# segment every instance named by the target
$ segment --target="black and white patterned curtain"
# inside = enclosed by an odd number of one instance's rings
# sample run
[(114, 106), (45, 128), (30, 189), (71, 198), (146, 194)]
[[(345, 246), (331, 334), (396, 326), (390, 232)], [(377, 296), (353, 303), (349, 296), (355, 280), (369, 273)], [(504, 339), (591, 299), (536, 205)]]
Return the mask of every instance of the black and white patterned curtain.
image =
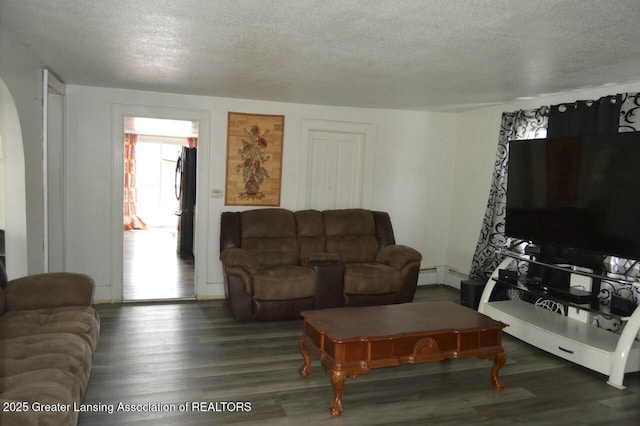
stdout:
[[(627, 132), (635, 132), (640, 131), (640, 93), (628, 93), (621, 95), (620, 101), (620, 107), (618, 129), (618, 133)], [(637, 261), (614, 257), (607, 257), (604, 262), (608, 275), (612, 277), (634, 277), (640, 280), (640, 265)], [(606, 305), (612, 293), (622, 297), (640, 302), (640, 288), (627, 285), (621, 285), (614, 282), (606, 281), (602, 281), (600, 298)]]
[(472, 262), (470, 274), (470, 278), (486, 281), (503, 259), (496, 253), (498, 249), (506, 247), (507, 243), (504, 230), (506, 207), (506, 196), (508, 145), (509, 140), (542, 138), (546, 137), (549, 107), (542, 107), (534, 110), (521, 110), (513, 112), (503, 113), (499, 134), (496, 160), (486, 209), (480, 235)]
[(620, 118), (618, 130), (619, 133), (626, 132), (633, 132), (640, 131), (640, 93), (634, 93), (632, 94), (626, 94), (622, 96), (620, 112)]
[[(481, 230), (470, 270), (470, 278), (484, 281), (491, 275), (503, 258), (497, 254), (498, 249), (507, 247), (509, 243), (504, 233), (506, 200), (508, 141), (518, 139), (528, 139), (563, 136), (576, 136), (582, 134), (597, 134), (640, 131), (640, 93), (627, 93), (604, 97), (594, 101), (578, 101), (574, 103), (543, 107), (533, 110), (503, 113), (498, 142), (497, 153), (489, 196)], [(640, 266), (632, 261), (612, 257), (604, 261), (610, 274), (640, 277)], [(612, 287), (609, 292), (618, 292), (618, 289)]]

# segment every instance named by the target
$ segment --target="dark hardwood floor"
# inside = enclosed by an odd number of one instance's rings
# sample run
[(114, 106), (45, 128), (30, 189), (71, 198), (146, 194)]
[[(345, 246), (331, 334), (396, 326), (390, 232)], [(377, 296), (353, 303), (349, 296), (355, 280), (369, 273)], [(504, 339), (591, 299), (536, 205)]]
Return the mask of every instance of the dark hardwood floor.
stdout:
[[(466, 425), (638, 425), (640, 418), (640, 374), (626, 374), (624, 391), (606, 385), (606, 377), (541, 351), (505, 334), (503, 340), (508, 361), (499, 374), (506, 386), (504, 392), (494, 392), (490, 384), (490, 361), (474, 358), (378, 369), (345, 382), (343, 398), (344, 415), (331, 419), (327, 409), (334, 393), (328, 378), (317, 359), (313, 359), (310, 378), (303, 379), (297, 374), (302, 358), (298, 349), (301, 321), (237, 323), (232, 318), (225, 301), (189, 301), (168, 303), (96, 305), (102, 320), (101, 337), (84, 403), (97, 405), (138, 404), (154, 407), (161, 403), (175, 412), (104, 412), (81, 413), (79, 425), (210, 425), (215, 424), (272, 425), (404, 425), (427, 424)], [(459, 293), (446, 286), (420, 287), (415, 300), (459, 300)], [(226, 402), (250, 403), (250, 411), (230, 411), (238, 405)], [(204, 402), (208, 412), (194, 412), (193, 404)], [(180, 412), (181, 404), (189, 404), (187, 412)]]
[(177, 254), (177, 243), (176, 230), (169, 227), (151, 228), (144, 230), (124, 231), (123, 294), (123, 300), (128, 301), (178, 299), (194, 298), (195, 293), (194, 276), (194, 260), (180, 258)]

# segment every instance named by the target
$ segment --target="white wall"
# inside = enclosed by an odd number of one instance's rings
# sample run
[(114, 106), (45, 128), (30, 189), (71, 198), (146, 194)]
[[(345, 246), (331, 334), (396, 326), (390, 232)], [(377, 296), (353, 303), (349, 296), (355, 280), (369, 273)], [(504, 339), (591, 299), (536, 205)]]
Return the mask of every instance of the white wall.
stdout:
[(6, 225), (5, 212), (6, 205), (5, 200), (5, 174), (4, 157), (2, 143), (2, 135), (0, 131), (0, 229), (4, 230)]
[[(602, 96), (640, 91), (640, 83), (634, 83), (573, 92), (561, 95), (545, 96), (536, 99), (484, 108), (458, 114), (457, 137), (454, 159), (454, 176), (449, 233), (449, 243), (446, 256), (448, 267), (468, 275), (484, 215), (494, 166), (501, 117), (502, 113), (524, 109), (533, 109), (541, 106), (581, 100), (596, 99)], [(459, 279), (451, 284), (459, 285)]]
[(43, 271), (43, 214), (42, 165), (42, 63), (0, 25), (0, 96), (0, 130), (2, 137), (5, 165), (6, 226), (7, 273), (10, 278)]
[(293, 210), (304, 207), (297, 205), (299, 122), (301, 118), (368, 123), (376, 125), (373, 208), (390, 212), (397, 242), (415, 247), (423, 254), (423, 267), (445, 264), (453, 177), (456, 115), (451, 114), (319, 106), (112, 89), (67, 85), (66, 102), (67, 137), (66, 156), (66, 270), (90, 273), (97, 282), (96, 300), (119, 300), (121, 296), (121, 278), (113, 273), (120, 247), (116, 229), (122, 207), (112, 203), (112, 195), (120, 190), (117, 164), (122, 160), (118, 151), (121, 137), (114, 134), (113, 117), (130, 108), (199, 115), (209, 121), (209, 129), (202, 129), (199, 141), (199, 177), (206, 185), (199, 185), (199, 194), (204, 194), (204, 199), (198, 199), (198, 218), (202, 247), (198, 243), (197, 292), (199, 297), (220, 297), (224, 294), (222, 272), (219, 256), (219, 220), (222, 211), (246, 209), (236, 206), (224, 207), (224, 199), (207, 198), (210, 189), (223, 189), (225, 181), (227, 115), (228, 111), (285, 115), (285, 122), (281, 206)]

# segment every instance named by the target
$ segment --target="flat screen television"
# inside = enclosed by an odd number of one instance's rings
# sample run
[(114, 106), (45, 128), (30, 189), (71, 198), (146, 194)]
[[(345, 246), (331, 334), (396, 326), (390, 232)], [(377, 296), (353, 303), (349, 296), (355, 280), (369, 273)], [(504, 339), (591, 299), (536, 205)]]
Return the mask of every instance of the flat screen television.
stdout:
[(640, 259), (640, 131), (607, 135), (511, 141), (508, 146), (508, 168), (505, 234), (510, 237), (527, 240), (539, 245), (602, 255), (611, 255), (629, 259)]

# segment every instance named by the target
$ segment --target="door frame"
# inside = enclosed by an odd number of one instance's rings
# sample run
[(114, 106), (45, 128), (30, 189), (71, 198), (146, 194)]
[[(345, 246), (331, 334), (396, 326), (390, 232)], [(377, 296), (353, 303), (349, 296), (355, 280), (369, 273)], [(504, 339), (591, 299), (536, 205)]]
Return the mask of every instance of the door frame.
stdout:
[(307, 208), (307, 197), (309, 181), (308, 172), (309, 152), (311, 141), (310, 133), (314, 131), (355, 134), (363, 137), (363, 163), (361, 180), (362, 184), (361, 192), (362, 196), (360, 206), (353, 206), (371, 210), (373, 202), (373, 175), (375, 156), (376, 130), (376, 126), (370, 123), (346, 122), (329, 120), (307, 119), (300, 119), (299, 139), (300, 139), (298, 176), (297, 199), (296, 209), (301, 210)]
[[(56, 272), (66, 270), (66, 244), (65, 239), (66, 233), (64, 185), (65, 115), (64, 109), (66, 86), (55, 74), (45, 68), (43, 72), (42, 89), (42, 104), (43, 108), (42, 121), (42, 150), (43, 160), (42, 164), (43, 204), (43, 272)], [(58, 250), (62, 246), (65, 250)]]
[(207, 163), (209, 157), (210, 123), (211, 119), (209, 111), (189, 109), (119, 104), (112, 104), (112, 158), (113, 184), (111, 194), (111, 267), (112, 275), (111, 292), (112, 300), (123, 300), (123, 243), (122, 220), (124, 173), (124, 120), (126, 116), (195, 121), (199, 122), (197, 169), (196, 215), (194, 233), (194, 247), (195, 251), (194, 268), (194, 292), (196, 297), (206, 295), (207, 267), (208, 254), (207, 249), (208, 221), (207, 212), (209, 169)]

